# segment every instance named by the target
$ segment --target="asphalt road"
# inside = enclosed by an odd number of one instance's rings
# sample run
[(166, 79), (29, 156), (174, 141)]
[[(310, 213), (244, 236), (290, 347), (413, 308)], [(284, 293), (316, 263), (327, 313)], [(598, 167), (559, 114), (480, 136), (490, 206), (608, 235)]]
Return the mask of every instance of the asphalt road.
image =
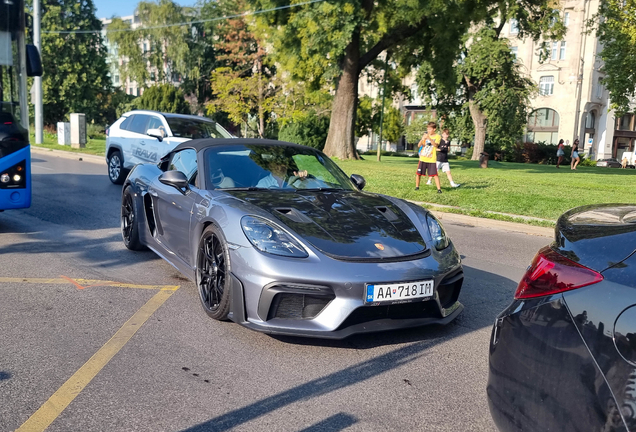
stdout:
[[(460, 299), (467, 308), (451, 325), (352, 337), (343, 341), (272, 337), (233, 324), (212, 321), (202, 312), (194, 285), (150, 252), (135, 253), (124, 249), (119, 230), (120, 188), (108, 182), (105, 165), (33, 153), (33, 205), (29, 210), (0, 212), (0, 431), (16, 430), (37, 412), (29, 425), (53, 431), (352, 431), (495, 431), (485, 399), (489, 330), (496, 314), (509, 304), (519, 279), (536, 250), (549, 242), (548, 238), (447, 223), (446, 228), (463, 257), (466, 278)], [(157, 309), (142, 315), (149, 306)]]

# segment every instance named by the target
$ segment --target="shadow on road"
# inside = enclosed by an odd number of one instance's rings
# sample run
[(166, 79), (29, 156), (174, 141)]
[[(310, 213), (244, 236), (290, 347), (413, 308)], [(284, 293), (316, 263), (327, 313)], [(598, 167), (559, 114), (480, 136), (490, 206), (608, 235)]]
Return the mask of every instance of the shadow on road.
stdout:
[[(440, 344), (490, 326), (498, 313), (510, 303), (517, 285), (515, 281), (492, 273), (464, 266), (465, 280), (460, 299), (466, 307), (463, 313), (453, 322), (446, 326), (432, 326), (380, 333), (359, 335), (340, 341), (286, 337), (274, 337), (282, 342), (286, 343), (348, 349), (368, 349), (383, 345), (408, 344), (397, 349), (279, 393), (251, 404), (208, 420), (185, 430), (189, 432), (218, 432), (230, 430), (279, 409), (297, 402), (310, 400), (365, 381), (426, 356), (428, 350)], [(339, 413), (302, 431), (340, 431), (358, 420), (347, 414)]]

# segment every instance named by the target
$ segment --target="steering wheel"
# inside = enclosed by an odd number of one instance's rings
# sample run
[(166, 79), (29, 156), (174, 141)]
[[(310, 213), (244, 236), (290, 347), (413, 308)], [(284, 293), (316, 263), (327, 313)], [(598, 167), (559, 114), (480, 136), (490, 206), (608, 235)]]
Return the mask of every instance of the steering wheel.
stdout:
[(315, 176), (311, 174), (306, 174), (308, 175), (304, 177), (295, 175), (290, 176), (288, 180), (287, 179), (287, 183), (289, 186), (293, 186), (295, 182), (314, 179), (315, 181), (316, 177)]

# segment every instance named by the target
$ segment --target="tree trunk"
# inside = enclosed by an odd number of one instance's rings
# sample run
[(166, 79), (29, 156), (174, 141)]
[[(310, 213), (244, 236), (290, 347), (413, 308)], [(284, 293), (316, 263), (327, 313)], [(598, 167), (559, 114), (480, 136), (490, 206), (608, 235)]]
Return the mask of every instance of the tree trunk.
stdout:
[(484, 113), (480, 110), (478, 105), (471, 97), (469, 101), (469, 108), (474, 125), (475, 129), (474, 145), (473, 149), (472, 160), (479, 160), (479, 156), (484, 150), (486, 131), (486, 123), (487, 119)]
[(339, 79), (333, 104), (328, 135), (325, 146), (324, 151), (328, 156), (343, 159), (360, 159), (356, 150), (354, 141), (356, 114), (358, 99), (358, 79), (359, 75), (358, 68), (360, 55), (359, 51), (360, 33), (358, 29), (352, 36), (352, 40), (346, 48), (343, 63), (343, 73)]
[(258, 94), (259, 104), (258, 109), (259, 123), (258, 130), (260, 139), (264, 138), (265, 128), (265, 116), (263, 106), (263, 98), (264, 94), (262, 78), (262, 63), (259, 57), (257, 60), (258, 85)]

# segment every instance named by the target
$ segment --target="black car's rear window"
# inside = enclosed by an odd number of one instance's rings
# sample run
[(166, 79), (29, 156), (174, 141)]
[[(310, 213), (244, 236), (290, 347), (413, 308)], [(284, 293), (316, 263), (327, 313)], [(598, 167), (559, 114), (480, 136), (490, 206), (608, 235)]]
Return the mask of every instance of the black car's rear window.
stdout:
[(193, 139), (210, 138), (231, 138), (231, 136), (225, 133), (221, 128), (217, 128), (216, 123), (210, 121), (194, 119), (173, 117), (166, 117), (167, 122), (172, 132), (173, 136), (183, 138)]

